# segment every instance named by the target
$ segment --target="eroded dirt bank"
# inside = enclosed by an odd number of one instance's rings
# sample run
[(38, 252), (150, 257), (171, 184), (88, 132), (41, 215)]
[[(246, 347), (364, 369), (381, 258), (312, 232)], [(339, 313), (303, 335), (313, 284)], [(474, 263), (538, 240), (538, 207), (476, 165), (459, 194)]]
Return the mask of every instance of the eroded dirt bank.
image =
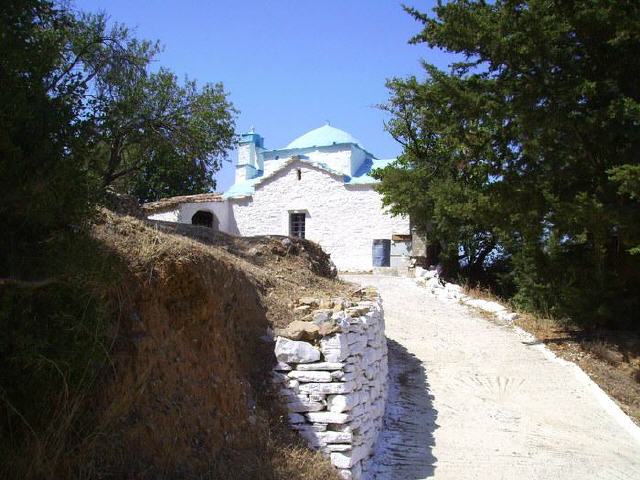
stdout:
[(201, 227), (189, 227), (176, 236), (169, 227), (105, 212), (102, 220), (95, 228), (95, 236), (127, 265), (127, 271), (119, 301), (119, 322), (114, 324), (111, 364), (102, 379), (101, 388), (93, 410), (105, 441), (99, 443), (96, 469), (110, 477), (143, 478), (332, 478), (332, 468), (315, 454), (303, 448), (294, 436), (288, 433), (275, 400), (270, 396), (267, 375), (274, 361), (272, 344), (265, 340), (271, 328), (295, 320), (287, 303), (311, 290), (335, 294), (343, 293), (348, 287), (332, 278), (328, 258), (311, 243), (279, 238), (236, 239), (212, 234)]

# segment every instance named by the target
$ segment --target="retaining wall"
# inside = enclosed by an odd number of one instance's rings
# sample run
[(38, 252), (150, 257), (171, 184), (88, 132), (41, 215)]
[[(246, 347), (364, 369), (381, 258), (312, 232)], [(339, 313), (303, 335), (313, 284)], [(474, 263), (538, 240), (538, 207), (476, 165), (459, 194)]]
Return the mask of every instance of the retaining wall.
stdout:
[(275, 351), (278, 363), (273, 374), (288, 408), (290, 425), (305, 438), (311, 446), (330, 456), (331, 461), (345, 479), (359, 479), (366, 473), (382, 423), (387, 394), (387, 349), (384, 331), (384, 316), (380, 298), (375, 290), (369, 289), (363, 292), (363, 299), (355, 302), (347, 302), (342, 299), (329, 302), (306, 302), (298, 308), (309, 308), (308, 322), (293, 322), (288, 328), (277, 332)]

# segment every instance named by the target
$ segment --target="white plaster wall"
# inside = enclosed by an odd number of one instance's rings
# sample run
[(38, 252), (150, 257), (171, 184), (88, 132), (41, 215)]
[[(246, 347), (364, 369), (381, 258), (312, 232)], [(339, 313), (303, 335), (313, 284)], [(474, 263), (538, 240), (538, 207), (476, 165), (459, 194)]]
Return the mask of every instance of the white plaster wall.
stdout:
[[(306, 213), (306, 238), (318, 242), (331, 256), (338, 269), (344, 271), (370, 270), (372, 266), (372, 239), (391, 239), (392, 234), (409, 234), (409, 220), (405, 217), (393, 217), (384, 213), (380, 195), (369, 185), (345, 186), (341, 179), (302, 162), (294, 162), (257, 187), (252, 198), (229, 200), (237, 227), (236, 233), (245, 236), (269, 234), (289, 235), (289, 212), (301, 211)], [(300, 167), (303, 177), (298, 182), (296, 172)]]
[(196, 203), (185, 203), (181, 204), (179, 213), (175, 221), (183, 223), (191, 223), (192, 216), (198, 211), (207, 211), (214, 214), (218, 222), (218, 230), (227, 233), (236, 233), (235, 224), (232, 219), (230, 205), (226, 202), (198, 202)]
[(264, 170), (263, 161), (262, 148), (257, 146), (253, 143), (244, 143), (238, 146), (238, 157), (236, 165), (235, 182), (241, 182), (254, 177), (257, 170)]
[[(352, 175), (352, 149), (350, 145), (335, 145), (331, 146), (320, 147), (317, 149), (293, 149), (282, 152), (264, 153), (265, 164), (265, 172), (270, 170), (268, 164), (275, 158), (274, 155), (279, 154), (279, 160), (285, 158), (289, 158), (295, 155), (302, 155), (308, 158), (308, 160), (325, 164), (332, 169), (343, 173), (346, 175)], [(362, 151), (356, 148), (355, 150)]]
[(352, 144), (351, 149), (351, 172), (348, 174), (351, 176), (355, 175), (355, 174), (365, 160), (367, 155), (363, 150)]
[(162, 212), (158, 212), (148, 216), (149, 219), (154, 220), (173, 222), (179, 222), (180, 212), (179, 206), (178, 208)]

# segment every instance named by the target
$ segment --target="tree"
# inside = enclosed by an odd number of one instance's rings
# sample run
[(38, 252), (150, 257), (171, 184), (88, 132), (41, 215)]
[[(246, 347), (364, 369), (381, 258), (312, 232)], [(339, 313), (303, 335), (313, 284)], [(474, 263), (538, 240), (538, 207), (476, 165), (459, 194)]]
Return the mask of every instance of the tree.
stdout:
[(81, 108), (81, 99), (86, 92), (86, 86), (79, 75), (71, 73), (66, 55), (68, 44), (68, 32), (74, 27), (74, 19), (50, 2), (34, 0), (8, 0), (0, 9), (0, 141), (0, 216), (3, 220), (3, 234), (0, 239), (0, 276), (20, 276), (34, 264), (29, 260), (38, 256), (36, 250), (56, 231), (64, 230), (68, 225), (79, 224), (87, 216), (92, 197), (93, 186), (82, 161), (83, 141), (80, 137), (81, 123), (77, 118)]
[(216, 185), (212, 175), (221, 167), (221, 161), (235, 142), (234, 125), (235, 110), (228, 100), (221, 84), (206, 85), (200, 90), (194, 81), (186, 81), (184, 85), (179, 84), (175, 75), (164, 68), (155, 73), (136, 69), (100, 72), (96, 77), (95, 98), (91, 101), (89, 114), (96, 154), (91, 168), (100, 174), (103, 186), (114, 186), (124, 191), (138, 193), (140, 200), (155, 200), (162, 196), (192, 193), (206, 191)]
[[(160, 196), (193, 193), (210, 190), (216, 184), (212, 176), (221, 166), (221, 161), (235, 142), (234, 125), (236, 111), (228, 100), (222, 84), (206, 84), (200, 89), (194, 80), (187, 80), (181, 85), (173, 73), (163, 67), (155, 72), (150, 71), (150, 64), (160, 50), (158, 44), (132, 38), (125, 26), (116, 24), (108, 30), (106, 15), (81, 15), (71, 41), (72, 58), (69, 63), (91, 73), (86, 78), (90, 93), (83, 103), (84, 134), (92, 149), (89, 170), (99, 177), (103, 188), (110, 187), (129, 193), (137, 193), (143, 201), (156, 199)], [(114, 40), (106, 43), (102, 40), (106, 38)]]
[(199, 89), (192, 80), (181, 83), (166, 69), (150, 72), (150, 61), (158, 50), (157, 44), (133, 39), (125, 27), (118, 25), (108, 28), (105, 15), (75, 15), (65, 2), (42, 0), (5, 0), (0, 6), (0, 207), (1, 226), (0, 247), (0, 473), (3, 478), (75, 478), (63, 453), (79, 451), (92, 427), (86, 410), (96, 376), (109, 355), (109, 325), (113, 326), (119, 314), (112, 304), (124, 273), (120, 259), (89, 234), (91, 222), (107, 186), (127, 191), (138, 189), (143, 199), (167, 193), (210, 189), (212, 176), (227, 148), (232, 144), (234, 111), (221, 85), (207, 85)]
[(385, 200), (398, 212), (408, 213), (431, 228), (431, 238), (445, 244), (444, 255), (487, 274), (492, 264), (509, 265), (509, 279), (517, 289), (515, 299), (524, 306), (578, 319), (599, 322), (637, 319), (638, 305), (628, 299), (637, 298), (640, 287), (638, 256), (631, 256), (639, 242), (640, 209), (635, 194), (640, 147), (640, 87), (636, 80), (640, 71), (640, 4), (629, 1), (566, 2), (542, 0), (488, 2), (457, 0), (436, 6), (433, 17), (410, 8), (406, 10), (425, 27), (412, 41), (449, 51), (464, 59), (445, 73), (425, 63), (426, 80), (394, 79), (388, 83), (392, 99), (383, 107), (393, 115), (387, 129), (405, 148), (397, 163), (378, 173)]

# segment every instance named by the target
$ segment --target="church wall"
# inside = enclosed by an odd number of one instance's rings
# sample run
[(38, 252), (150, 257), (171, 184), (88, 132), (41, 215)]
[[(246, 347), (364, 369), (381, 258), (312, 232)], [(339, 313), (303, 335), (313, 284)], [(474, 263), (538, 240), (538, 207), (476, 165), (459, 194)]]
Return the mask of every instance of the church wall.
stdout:
[(364, 151), (352, 144), (351, 149), (351, 176), (355, 175), (358, 170), (363, 163), (366, 159), (366, 155)]
[[(305, 212), (306, 238), (318, 242), (331, 256), (338, 269), (345, 271), (370, 270), (372, 266), (372, 239), (391, 239), (392, 234), (409, 234), (409, 222), (407, 218), (390, 216), (384, 213), (380, 195), (369, 185), (345, 186), (341, 176), (334, 176), (301, 162), (294, 162), (259, 186), (251, 199), (233, 199), (229, 201), (237, 228), (236, 233), (245, 236), (265, 234), (289, 235), (289, 214), (293, 212)], [(297, 169), (301, 170), (301, 180), (297, 179)]]
[(159, 212), (154, 213), (148, 216), (149, 219), (154, 220), (173, 222), (179, 222), (180, 214), (180, 209), (178, 206), (177, 208), (170, 210)]
[(192, 218), (195, 213), (201, 210), (210, 212), (215, 215), (218, 225), (218, 229), (226, 233), (237, 234), (237, 228), (233, 219), (231, 208), (228, 202), (200, 202), (184, 203), (174, 209), (156, 213), (149, 215), (148, 219), (155, 220), (184, 223), (190, 224)]
[(311, 161), (325, 164), (335, 171), (348, 173), (351, 169), (351, 149), (348, 147), (333, 152), (331, 151), (320, 151), (318, 150), (306, 153), (306, 155)]
[[(296, 155), (302, 155), (312, 162), (323, 163), (332, 169), (349, 175), (353, 175), (351, 162), (352, 154), (352, 145), (341, 145), (326, 146), (321, 149), (315, 149), (311, 148), (303, 149), (282, 151), (268, 151), (264, 152), (265, 166), (265, 173), (270, 170), (269, 162), (276, 160), (274, 156), (279, 155), (278, 160)], [(355, 147), (353, 150), (361, 151)]]
[(199, 202), (195, 203), (185, 203), (181, 205), (180, 213), (177, 221), (183, 223), (191, 223), (192, 216), (198, 211), (208, 211), (214, 214), (217, 220), (219, 230), (228, 233), (235, 233), (233, 228), (234, 224), (231, 217), (232, 213), (228, 202)]

